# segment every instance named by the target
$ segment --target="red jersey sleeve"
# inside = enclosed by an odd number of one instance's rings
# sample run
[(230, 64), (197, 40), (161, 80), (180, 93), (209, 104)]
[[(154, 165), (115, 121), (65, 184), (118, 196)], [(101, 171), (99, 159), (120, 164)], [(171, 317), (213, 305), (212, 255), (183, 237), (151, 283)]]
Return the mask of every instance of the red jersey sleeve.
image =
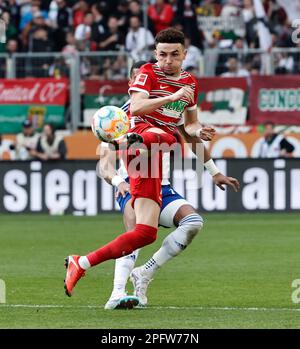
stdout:
[(138, 73), (134, 81), (130, 86), (128, 90), (129, 94), (133, 91), (142, 92), (146, 93), (149, 97), (151, 91), (153, 75), (152, 65), (150, 64), (146, 64), (140, 68)]
[(193, 103), (191, 103), (187, 106), (187, 110), (193, 110), (197, 108), (198, 99), (199, 91), (199, 86), (198, 82), (196, 78), (192, 77), (193, 83), (195, 84), (194, 97)]

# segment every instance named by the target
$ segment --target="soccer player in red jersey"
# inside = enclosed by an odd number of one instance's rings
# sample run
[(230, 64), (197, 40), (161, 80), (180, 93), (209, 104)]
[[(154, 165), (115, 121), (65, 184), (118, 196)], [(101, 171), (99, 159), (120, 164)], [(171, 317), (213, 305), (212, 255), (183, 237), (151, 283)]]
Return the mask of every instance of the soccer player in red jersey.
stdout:
[[(129, 90), (131, 97), (130, 111), (132, 116), (132, 127), (128, 132), (134, 135), (138, 135), (137, 139), (150, 151), (153, 144), (164, 144), (171, 145), (176, 142), (173, 132), (177, 124), (179, 124), (185, 111), (184, 128), (188, 135), (197, 136), (205, 140), (211, 140), (216, 130), (210, 127), (202, 127), (197, 118), (197, 110), (198, 88), (196, 79), (181, 69), (182, 63), (186, 55), (186, 51), (184, 47), (184, 34), (176, 29), (170, 28), (157, 33), (155, 42), (157, 63), (144, 65)], [(150, 174), (153, 157), (156, 161), (156, 165), (159, 169), (158, 176), (152, 177), (140, 175), (129, 170), (131, 164), (127, 162), (128, 172), (130, 179), (132, 202), (136, 217), (136, 224), (134, 229), (124, 233), (109, 243), (85, 256), (71, 255), (66, 258), (66, 264), (67, 272), (65, 282), (66, 295), (71, 296), (73, 289), (78, 281), (89, 267), (97, 265), (107, 260), (114, 259), (130, 254), (135, 250), (156, 241), (161, 202), (162, 159), (161, 150), (152, 154), (148, 161), (150, 167), (146, 174)]]

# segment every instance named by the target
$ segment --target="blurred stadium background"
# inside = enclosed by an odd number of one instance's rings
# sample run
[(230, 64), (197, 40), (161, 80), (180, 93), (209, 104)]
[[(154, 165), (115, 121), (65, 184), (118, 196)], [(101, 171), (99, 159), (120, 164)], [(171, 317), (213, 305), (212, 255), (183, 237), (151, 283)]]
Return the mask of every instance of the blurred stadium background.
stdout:
[[(47, 327), (153, 328), (248, 327), (300, 327), (297, 305), (300, 298), (290, 298), (298, 283), (291, 283), (299, 277), (298, 262), (300, 220), (300, 0), (111, 0), (107, 1), (83, 0), (0, 0), (0, 213), (0, 278), (6, 283), (6, 298), (1, 311), (0, 328)], [(113, 188), (96, 176), (97, 142), (90, 129), (90, 118), (99, 107), (110, 104), (120, 106), (127, 100), (128, 72), (134, 60), (153, 60), (153, 43), (156, 32), (170, 26), (180, 29), (186, 34), (187, 57), (183, 67), (199, 78), (200, 90), (198, 104), (200, 122), (216, 126), (217, 135), (212, 142), (206, 144), (223, 173), (238, 178), (241, 183), (241, 192), (221, 191), (214, 186), (208, 174), (204, 173), (202, 190), (191, 189), (195, 176), (193, 157), (189, 149), (185, 148), (185, 158), (190, 159), (190, 168), (171, 172), (171, 179), (176, 190), (185, 196), (206, 218), (206, 228), (201, 237), (184, 254), (164, 268), (150, 290), (153, 301), (145, 312), (108, 314), (102, 311), (112, 280), (113, 263), (109, 262), (91, 273), (87, 286), (81, 285), (72, 301), (64, 298), (62, 283), (64, 275), (63, 258), (70, 253), (85, 253), (113, 238), (122, 228), (122, 220), (114, 200)], [(18, 136), (29, 126), (36, 135), (30, 147), (35, 149), (44, 124), (54, 124), (56, 136), (65, 143), (60, 159), (49, 161), (33, 155), (28, 148), (18, 146)], [(293, 151), (274, 152), (268, 156), (262, 153), (266, 125), (269, 121), (274, 124), (274, 132), (291, 144)], [(154, 246), (147, 247), (140, 261), (160, 245), (161, 238)], [(41, 322), (36, 316), (36, 309), (40, 309)], [(47, 259), (46, 265), (41, 267), (40, 261)]]

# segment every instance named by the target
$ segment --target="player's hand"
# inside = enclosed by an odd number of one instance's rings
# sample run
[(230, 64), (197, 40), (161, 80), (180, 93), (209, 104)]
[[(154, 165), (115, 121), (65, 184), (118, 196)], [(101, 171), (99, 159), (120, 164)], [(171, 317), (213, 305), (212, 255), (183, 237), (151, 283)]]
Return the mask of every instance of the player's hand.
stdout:
[(127, 192), (131, 193), (130, 192), (130, 186), (127, 182), (123, 182), (119, 184), (118, 189), (116, 192), (115, 196), (116, 198), (120, 195), (122, 195), (123, 199), (125, 197)]
[(212, 177), (212, 178), (214, 182), (220, 189), (224, 191), (225, 189), (223, 185), (231, 186), (234, 190), (236, 192), (240, 189), (240, 185), (239, 181), (235, 178), (226, 176), (221, 173), (217, 173), (217, 174)]
[(202, 128), (200, 134), (200, 138), (205, 141), (211, 141), (215, 135), (216, 134), (216, 130), (212, 127), (210, 126), (206, 126)]
[(170, 96), (173, 102), (179, 100), (183, 97), (187, 98), (189, 102), (189, 103), (193, 103), (194, 99), (194, 90), (189, 86), (184, 86), (176, 92)]

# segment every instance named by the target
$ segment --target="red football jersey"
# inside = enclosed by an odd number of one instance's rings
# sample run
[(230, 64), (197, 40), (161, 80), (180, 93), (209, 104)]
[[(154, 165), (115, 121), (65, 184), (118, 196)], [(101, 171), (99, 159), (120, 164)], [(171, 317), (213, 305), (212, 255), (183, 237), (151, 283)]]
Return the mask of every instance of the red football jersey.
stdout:
[(182, 124), (183, 113), (185, 109), (192, 110), (197, 108), (198, 92), (198, 84), (196, 79), (192, 75), (187, 72), (182, 70), (180, 76), (175, 78), (165, 75), (164, 73), (159, 67), (157, 63), (154, 64), (148, 63), (141, 67), (135, 81), (130, 85), (129, 92), (136, 91), (144, 92), (151, 98), (163, 97), (174, 93), (184, 86), (187, 85), (192, 87), (194, 91), (194, 99), (193, 103), (189, 103), (187, 99), (184, 97), (177, 101), (168, 103), (162, 106), (151, 113), (141, 116), (135, 115), (131, 117), (135, 124), (140, 121), (147, 122), (155, 126), (158, 126), (168, 132), (172, 132), (176, 126)]

